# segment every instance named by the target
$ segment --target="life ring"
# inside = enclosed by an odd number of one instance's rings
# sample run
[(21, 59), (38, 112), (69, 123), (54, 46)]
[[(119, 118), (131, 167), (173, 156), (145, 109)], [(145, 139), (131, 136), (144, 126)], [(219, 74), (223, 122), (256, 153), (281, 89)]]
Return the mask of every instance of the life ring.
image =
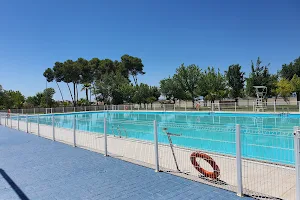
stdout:
[[(218, 166), (214, 160), (209, 156), (206, 154), (199, 152), (193, 152), (190, 157), (191, 162), (197, 171), (198, 171), (206, 177), (212, 178), (213, 179), (217, 179), (217, 178), (220, 174), (220, 170)], [(200, 166), (196, 160), (196, 158), (200, 158), (203, 159), (210, 164), (213, 169), (213, 172), (208, 171), (200, 167)]]

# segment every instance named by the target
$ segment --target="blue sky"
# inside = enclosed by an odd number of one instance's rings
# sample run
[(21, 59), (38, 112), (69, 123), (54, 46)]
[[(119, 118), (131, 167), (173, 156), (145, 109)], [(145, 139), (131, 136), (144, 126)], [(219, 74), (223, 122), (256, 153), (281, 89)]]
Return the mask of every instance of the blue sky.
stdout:
[[(20, 90), (27, 97), (45, 89), (45, 80), (42, 74), (45, 69), (53, 66), (54, 61), (63, 61), (80, 57), (88, 59), (95, 57), (103, 58), (118, 59), (125, 53), (142, 58), (145, 68), (146, 74), (139, 78), (139, 82), (143, 82), (153, 85), (158, 85), (161, 79), (170, 75), (174, 74), (175, 70), (181, 63), (198, 65), (202, 68), (213, 66), (224, 71), (231, 64), (239, 63), (245, 72), (249, 72), (251, 60), (255, 60), (259, 55), (264, 63), (271, 63), (271, 72), (276, 72), (283, 63), (287, 63), (300, 56), (300, 1), (294, 0), (279, 1), (275, 0), (217, 0), (213, 1), (205, 0), (166, 1), (162, 0), (128, 0), (86, 1), (66, 0), (62, 1), (54, 0), (45, 1), (41, 0), (30, 1), (0, 0), (0, 84), (6, 89)], [(70, 99), (66, 85), (61, 83), (66, 99)], [(51, 83), (47, 86), (56, 88), (55, 83)], [(55, 98), (60, 99), (58, 89)], [(80, 96), (85, 96), (82, 91)]]

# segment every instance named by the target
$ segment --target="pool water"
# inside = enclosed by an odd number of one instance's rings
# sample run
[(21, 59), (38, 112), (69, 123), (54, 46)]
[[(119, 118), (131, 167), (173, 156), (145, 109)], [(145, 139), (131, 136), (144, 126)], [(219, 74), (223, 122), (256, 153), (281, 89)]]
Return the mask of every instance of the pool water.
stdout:
[[(142, 140), (153, 141), (153, 121), (156, 120), (158, 125), (158, 138), (160, 143), (169, 144), (166, 132), (177, 134), (171, 137), (174, 145), (182, 147), (228, 155), (235, 156), (235, 128), (236, 124), (241, 124), (241, 135), (242, 157), (247, 158), (290, 165), (294, 164), (294, 150), (293, 127), (300, 125), (300, 115), (296, 114), (282, 115), (284, 114), (248, 114), (237, 113), (183, 112), (96, 112), (69, 114), (55, 114), (55, 126), (66, 128), (73, 128), (74, 115), (76, 118), (76, 129), (103, 134), (103, 118), (107, 117), (107, 132), (112, 135), (137, 139)], [(50, 115), (40, 115), (40, 123), (51, 125), (53, 120)], [(36, 122), (37, 117), (31, 116), (28, 121)]]

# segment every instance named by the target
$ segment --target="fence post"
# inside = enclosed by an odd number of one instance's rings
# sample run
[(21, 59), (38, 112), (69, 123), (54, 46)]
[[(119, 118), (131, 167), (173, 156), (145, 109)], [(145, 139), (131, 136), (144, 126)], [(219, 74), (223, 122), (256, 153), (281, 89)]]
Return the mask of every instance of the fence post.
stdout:
[(74, 112), (76, 112), (76, 108), (74, 107), (73, 111), (74, 109)]
[(276, 113), (276, 102), (274, 100), (274, 113)]
[(40, 136), (40, 115), (38, 113), (37, 119), (38, 133), (39, 138)]
[(86, 111), (86, 105), (85, 107), (85, 113)]
[(95, 111), (97, 111), (97, 104), (95, 107)]
[(296, 102), (298, 103), (299, 111), (300, 113), (300, 102)]
[(17, 116), (17, 126), (18, 130), (20, 130), (19, 127), (19, 113)]
[(54, 114), (52, 114), (52, 140), (55, 141), (55, 125)]
[(24, 110), (22, 108), (22, 114), (24, 114)]
[(76, 115), (74, 115), (73, 122), (73, 146), (76, 147)]
[(241, 150), (241, 139), (240, 126), (238, 123), (236, 126), (236, 157), (237, 179), (237, 195), (241, 197), (243, 196), (243, 192), (242, 177), (242, 167)]
[(28, 114), (26, 114), (26, 131), (28, 134)]
[(2, 114), (0, 112), (0, 125), (2, 125), (2, 121), (1, 123), (2, 118)]
[(63, 114), (65, 111), (65, 107), (63, 105)]
[(295, 160), (296, 178), (296, 199), (299, 200), (300, 198), (300, 133), (297, 126), (295, 126), (294, 129), (294, 144)]
[(187, 101), (185, 101), (185, 111), (187, 111)]
[(10, 126), (11, 124), (10, 128), (14, 127), (12, 125), (12, 117), (13, 116), (9, 115), (10, 119), (10, 124), (11, 122)]
[(106, 119), (104, 116), (104, 156), (108, 156), (107, 147), (107, 130), (106, 123)]
[(158, 142), (157, 126), (157, 124), (156, 120), (153, 121), (154, 137), (154, 142), (155, 158), (155, 172), (159, 172), (159, 161)]
[(174, 113), (176, 111), (176, 107), (174, 102)]
[(34, 107), (34, 109), (34, 115), (36, 112)]
[(235, 113), (237, 110), (237, 102), (235, 102)]
[(255, 112), (255, 102), (253, 100), (253, 112)]
[(166, 111), (165, 107), (165, 103), (164, 105), (163, 103), (164, 111)]

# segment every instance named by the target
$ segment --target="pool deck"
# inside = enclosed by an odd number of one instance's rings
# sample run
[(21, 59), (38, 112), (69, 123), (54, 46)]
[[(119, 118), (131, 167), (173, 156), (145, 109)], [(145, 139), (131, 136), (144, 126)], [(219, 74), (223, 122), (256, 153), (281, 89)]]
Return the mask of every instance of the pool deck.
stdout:
[[(46, 199), (99, 199), (103, 200), (108, 199), (194, 199), (241, 199), (235, 193), (186, 179), (166, 173), (155, 173), (152, 169), (137, 165), (111, 157), (105, 157), (101, 154), (83, 149), (79, 148), (75, 148), (65, 144), (38, 137), (34, 135), (0, 126), (0, 199), (37, 199), (41, 200)], [(242, 199), (251, 199), (247, 197)]]

